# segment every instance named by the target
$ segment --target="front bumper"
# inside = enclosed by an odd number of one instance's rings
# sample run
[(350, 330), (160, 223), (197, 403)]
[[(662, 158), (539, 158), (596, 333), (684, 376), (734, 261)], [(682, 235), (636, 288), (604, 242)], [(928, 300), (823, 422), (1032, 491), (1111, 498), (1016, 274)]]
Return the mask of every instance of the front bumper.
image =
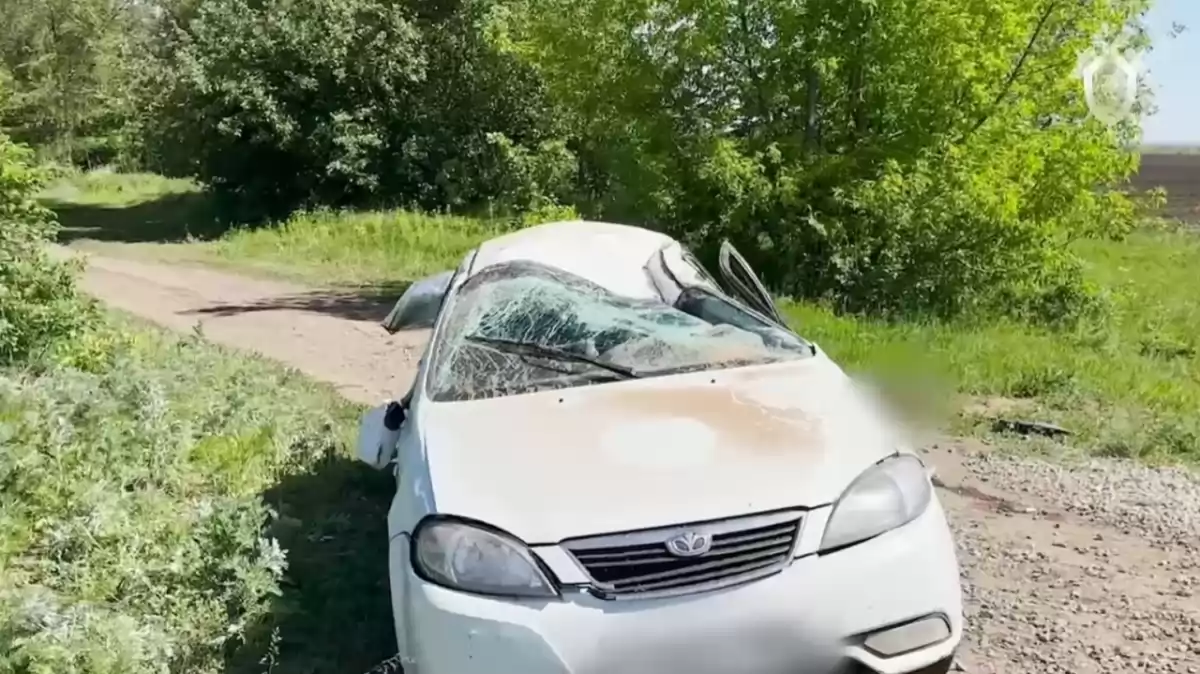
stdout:
[[(962, 636), (962, 602), (954, 545), (940, 504), (935, 500), (922, 516), (904, 527), (858, 545), (823, 556), (804, 553), (803, 544), (791, 566), (772, 576), (721, 591), (660, 599), (603, 601), (583, 592), (567, 592), (562, 599), (530, 601), (479, 597), (432, 585), (417, 578), (408, 567), (407, 538), (395, 538), (391, 557), (394, 611), (406, 674), (725, 674), (818, 674), (845, 670), (897, 674), (914, 673), (951, 657)], [(821, 531), (829, 513), (827, 507), (807, 515)]]

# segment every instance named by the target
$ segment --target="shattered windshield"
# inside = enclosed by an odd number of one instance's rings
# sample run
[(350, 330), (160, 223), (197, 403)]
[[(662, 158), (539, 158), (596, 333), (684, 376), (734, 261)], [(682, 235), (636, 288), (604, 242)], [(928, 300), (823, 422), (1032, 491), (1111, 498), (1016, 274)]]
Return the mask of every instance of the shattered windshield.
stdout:
[(713, 317), (693, 308), (704, 303), (691, 303), (678, 309), (661, 301), (640, 300), (616, 295), (585, 279), (556, 268), (529, 262), (511, 262), (490, 267), (468, 280), (453, 297), (442, 338), (433, 356), (429, 385), (431, 398), (440, 401), (480, 399), (644, 377), (797, 359), (811, 356), (809, 345), (788, 332), (769, 325), (735, 308), (731, 311), (741, 315), (730, 318), (730, 305)]

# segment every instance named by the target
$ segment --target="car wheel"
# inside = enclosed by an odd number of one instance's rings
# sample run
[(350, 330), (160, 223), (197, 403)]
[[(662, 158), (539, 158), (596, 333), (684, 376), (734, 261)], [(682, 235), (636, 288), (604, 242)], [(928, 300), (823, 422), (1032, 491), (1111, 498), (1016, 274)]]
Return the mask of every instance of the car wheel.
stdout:
[(363, 674), (403, 674), (403, 669), (401, 662), (401, 656), (397, 654), (377, 664)]

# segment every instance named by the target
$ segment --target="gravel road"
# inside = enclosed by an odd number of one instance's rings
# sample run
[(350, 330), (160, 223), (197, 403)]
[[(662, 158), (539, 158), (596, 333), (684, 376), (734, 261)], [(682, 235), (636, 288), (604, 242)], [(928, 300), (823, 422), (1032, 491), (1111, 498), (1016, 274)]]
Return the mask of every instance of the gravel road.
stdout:
[[(1111, 673), (1200, 674), (1200, 476), (1183, 470), (1153, 469), (1126, 462), (1098, 461), (1071, 466), (1001, 457), (968, 440), (944, 439), (927, 450), (960, 547), (968, 620), (968, 640), (956, 666), (960, 672), (1017, 674), (1107, 674)], [(387, 335), (376, 323), (388, 307), (365, 305), (348, 296), (191, 267), (92, 256), (82, 283), (85, 290), (109, 304), (178, 331), (201, 330), (210, 341), (263, 354), (337, 386), (349, 399), (371, 403), (406, 391), (425, 336), (420, 334)]]

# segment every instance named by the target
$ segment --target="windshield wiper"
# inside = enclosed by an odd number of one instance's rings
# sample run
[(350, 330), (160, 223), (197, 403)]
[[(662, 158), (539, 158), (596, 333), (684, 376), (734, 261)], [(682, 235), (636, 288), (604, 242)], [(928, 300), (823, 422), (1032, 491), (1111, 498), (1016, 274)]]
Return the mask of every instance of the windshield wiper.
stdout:
[(603, 362), (597, 359), (584, 355), (536, 343), (488, 337), (477, 335), (468, 335), (464, 339), (468, 341), (485, 344), (512, 353), (545, 358), (553, 360), (586, 364), (615, 374), (625, 379), (639, 378), (641, 374), (631, 368)]

